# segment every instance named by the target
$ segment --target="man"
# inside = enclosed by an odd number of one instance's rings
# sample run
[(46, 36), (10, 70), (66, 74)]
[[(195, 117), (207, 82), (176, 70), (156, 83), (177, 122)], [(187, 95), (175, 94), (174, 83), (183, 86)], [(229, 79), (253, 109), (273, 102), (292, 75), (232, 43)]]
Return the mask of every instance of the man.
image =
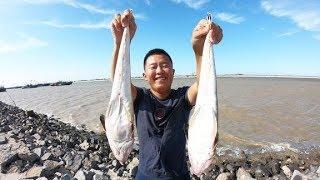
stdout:
[[(169, 54), (162, 49), (154, 49), (148, 52), (144, 59), (144, 70), (143, 77), (150, 84), (150, 89), (136, 87), (132, 83), (131, 88), (139, 142), (139, 164), (136, 179), (140, 180), (145, 179), (190, 179), (187, 167), (185, 147), (186, 145), (186, 138), (184, 128), (189, 116), (190, 111), (196, 102), (204, 41), (207, 34), (210, 33), (210, 39), (212, 43), (219, 43), (222, 38), (222, 31), (220, 27), (206, 20), (201, 20), (193, 31), (191, 40), (196, 60), (196, 68), (197, 80), (189, 87), (187, 86), (176, 89), (171, 89), (174, 73), (172, 60)], [(122, 36), (124, 27), (129, 26), (131, 40), (133, 38), (136, 30), (136, 26), (133, 14), (128, 10), (121, 14), (116, 15), (111, 24), (111, 29), (114, 40), (114, 48), (111, 75), (111, 79), (113, 79)]]

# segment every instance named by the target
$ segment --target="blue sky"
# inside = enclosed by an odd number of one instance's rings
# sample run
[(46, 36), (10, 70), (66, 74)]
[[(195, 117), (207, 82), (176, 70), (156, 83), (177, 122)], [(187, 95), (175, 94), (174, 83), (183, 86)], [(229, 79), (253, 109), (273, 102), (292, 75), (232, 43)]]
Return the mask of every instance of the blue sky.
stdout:
[(73, 80), (103, 78), (109, 77), (113, 41), (109, 28), (109, 23), (116, 12), (121, 12), (128, 8), (133, 8), (138, 28), (131, 46), (131, 62), (132, 76), (140, 76), (143, 71), (143, 58), (147, 51), (153, 48), (164, 48), (172, 56), (177, 75), (193, 74), (195, 70), (194, 57), (190, 42), (191, 32), (196, 23), (209, 12), (213, 13), (214, 21), (222, 27), (224, 32), (224, 37), (221, 43), (214, 47), (215, 51), (217, 74), (233, 74), (237, 73), (267, 75), (289, 75), (320, 76), (320, 0), (231, 0), (227, 1), (207, 0), (95, 0), (88, 1), (78, 0), (1, 0), (0, 8), (0, 84), (6, 87), (31, 83), (51, 82), (61, 80)]

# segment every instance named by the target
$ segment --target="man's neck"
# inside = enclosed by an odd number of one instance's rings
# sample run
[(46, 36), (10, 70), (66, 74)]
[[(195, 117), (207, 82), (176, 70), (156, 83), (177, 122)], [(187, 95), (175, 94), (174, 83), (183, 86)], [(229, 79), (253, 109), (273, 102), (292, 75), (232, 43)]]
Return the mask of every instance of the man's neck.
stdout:
[(160, 93), (151, 89), (150, 89), (152, 94), (157, 98), (160, 100), (162, 100), (168, 98), (171, 92), (171, 89), (170, 89), (165, 92), (160, 92)]

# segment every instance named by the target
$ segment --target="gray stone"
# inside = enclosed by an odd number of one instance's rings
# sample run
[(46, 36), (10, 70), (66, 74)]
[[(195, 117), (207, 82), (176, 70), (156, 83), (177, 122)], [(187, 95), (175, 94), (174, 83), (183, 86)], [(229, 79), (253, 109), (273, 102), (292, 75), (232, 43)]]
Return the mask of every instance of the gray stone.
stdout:
[(130, 169), (130, 173), (131, 177), (135, 177), (137, 173), (138, 169), (138, 165), (136, 166), (131, 170)]
[(18, 160), (18, 154), (14, 152), (10, 152), (12, 153), (5, 153), (5, 154), (0, 156), (1, 168), (1, 172), (3, 172), (3, 174), (5, 170), (9, 165), (17, 160)]
[(57, 172), (54, 174), (58, 177), (61, 177), (62, 175), (62, 173), (61, 172)]
[(35, 177), (40, 177), (42, 172), (44, 168), (43, 166), (38, 166), (40, 167), (36, 166), (33, 166), (32, 168), (28, 170), (26, 174), (28, 178)]
[(110, 177), (102, 175), (96, 174), (93, 176), (93, 180), (109, 180), (110, 178)]
[(285, 174), (287, 178), (291, 178), (292, 174), (291, 170), (286, 166), (283, 166), (282, 169), (284, 174)]
[(83, 155), (81, 155), (77, 154), (74, 158), (71, 165), (66, 165), (66, 168), (72, 171), (73, 172), (77, 172), (80, 167), (81, 167), (83, 158)]
[(272, 175), (270, 171), (271, 170), (269, 170), (263, 165), (258, 165), (256, 168), (255, 174), (256, 173), (257, 173), (256, 176), (260, 178), (263, 177), (270, 177)]
[(46, 160), (44, 163), (44, 167), (47, 169), (56, 169), (62, 166), (63, 166), (63, 162), (61, 162), (50, 160)]
[(237, 178), (237, 180), (254, 180), (254, 178), (252, 178), (250, 174), (243, 168), (239, 168), (236, 174)]
[(35, 118), (40, 117), (32, 110), (28, 110), (30, 111), (26, 111), (26, 115), (29, 117), (34, 117)]
[(58, 148), (53, 148), (51, 151), (54, 156), (57, 157), (63, 156), (65, 154), (61, 149), (57, 147)]
[(89, 144), (86, 139), (85, 141), (84, 139), (83, 143), (80, 144), (80, 148), (84, 150), (87, 150), (89, 148)]
[(90, 171), (96, 174), (103, 175), (103, 172), (99, 170), (91, 169)]
[(232, 173), (233, 172), (235, 171), (233, 165), (229, 164), (228, 163), (226, 167), (228, 171)]
[(138, 158), (136, 157), (135, 156), (127, 166), (127, 170), (128, 168), (131, 175), (134, 174), (134, 176), (136, 175), (133, 173), (132, 172), (135, 167), (138, 166), (139, 162)]
[(20, 159), (22, 159), (31, 163), (33, 163), (39, 160), (40, 158), (36, 153), (32, 152), (30, 152), (30, 153), (22, 157), (25, 157)]
[(41, 158), (42, 161), (49, 160), (51, 159), (52, 155), (50, 152), (48, 152), (44, 154)]
[(114, 165), (115, 170), (119, 169), (121, 165), (117, 160), (113, 160), (112, 163), (113, 167)]
[(320, 166), (319, 166), (316, 172), (319, 177), (320, 175)]
[(229, 173), (221, 173), (221, 175), (220, 173), (216, 179), (217, 180), (230, 180), (231, 178), (231, 174)]
[(60, 180), (71, 180), (72, 178), (72, 176), (68, 174), (65, 174), (61, 176)]
[(44, 146), (45, 145), (45, 141), (41, 140), (37, 140), (36, 143), (36, 144), (40, 146)]
[(45, 177), (40, 177), (35, 180), (49, 180)]
[(78, 180), (86, 180), (86, 176), (83, 170), (78, 170), (74, 177), (75, 178)]
[(0, 144), (6, 144), (7, 143), (7, 139), (5, 135), (1, 133), (0, 138)]
[(40, 135), (36, 133), (36, 134), (33, 135), (33, 136), (36, 140), (40, 140), (41, 138), (41, 136)]
[(120, 177), (122, 176), (124, 171), (124, 167), (120, 167), (117, 171), (117, 176), (121, 176)]
[(303, 174), (299, 171), (298, 170), (294, 170), (293, 174), (292, 175), (291, 180), (308, 180), (307, 176)]
[(38, 148), (36, 148), (32, 150), (32, 151), (40, 157), (41, 157), (43, 149), (42, 151), (42, 149), (44, 148), (40, 147)]

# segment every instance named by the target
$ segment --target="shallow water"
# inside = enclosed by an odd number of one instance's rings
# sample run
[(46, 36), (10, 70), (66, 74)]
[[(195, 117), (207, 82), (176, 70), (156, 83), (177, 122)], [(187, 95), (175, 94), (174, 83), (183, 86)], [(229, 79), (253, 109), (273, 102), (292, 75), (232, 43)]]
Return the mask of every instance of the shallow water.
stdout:
[[(280, 151), (290, 149), (295, 151), (306, 152), (313, 148), (320, 148), (320, 79), (275, 78), (257, 77), (253, 78), (247, 77), (236, 78), (232, 77), (220, 77), (218, 81), (219, 121), (218, 120), (220, 138), (218, 150), (218, 154), (231, 153), (236, 154), (243, 150), (248, 153), (268, 151)], [(104, 114), (106, 109), (111, 91), (111, 81), (88, 81), (86, 82), (77, 82), (69, 86), (47, 87), (42, 87), (30, 89), (10, 89), (6, 91), (9, 93), (0, 92), (0, 101), (13, 105), (13, 103), (9, 96), (14, 100), (16, 105), (24, 109), (32, 109), (38, 112), (59, 117), (62, 121), (74, 124), (85, 124), (89, 130), (100, 132), (101, 128), (99, 118), (100, 114)], [(185, 85), (191, 85), (194, 79), (190, 78), (175, 78), (173, 84), (173, 89)], [(133, 79), (134, 85), (147, 87), (147, 84), (142, 79)]]

